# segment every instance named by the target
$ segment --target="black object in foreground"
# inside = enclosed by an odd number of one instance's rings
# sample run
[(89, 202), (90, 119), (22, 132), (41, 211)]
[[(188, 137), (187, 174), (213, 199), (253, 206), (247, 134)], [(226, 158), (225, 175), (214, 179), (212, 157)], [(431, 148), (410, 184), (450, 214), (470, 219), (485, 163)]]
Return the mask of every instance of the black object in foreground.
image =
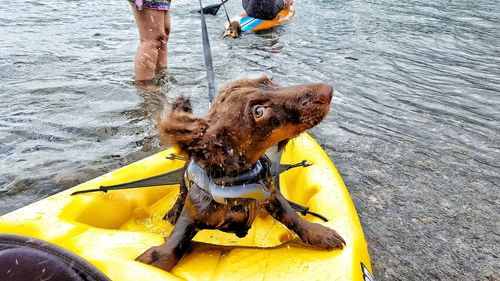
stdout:
[(216, 15), (221, 6), (229, 0), (224, 0), (219, 4), (215, 4), (209, 5), (205, 7), (198, 11), (200, 14), (203, 10), (203, 14), (207, 14)]
[(31, 237), (7, 234), (0, 234), (0, 280), (9, 281), (48, 280), (83, 281), (110, 281), (110, 279), (88, 262), (71, 252), (54, 244)]

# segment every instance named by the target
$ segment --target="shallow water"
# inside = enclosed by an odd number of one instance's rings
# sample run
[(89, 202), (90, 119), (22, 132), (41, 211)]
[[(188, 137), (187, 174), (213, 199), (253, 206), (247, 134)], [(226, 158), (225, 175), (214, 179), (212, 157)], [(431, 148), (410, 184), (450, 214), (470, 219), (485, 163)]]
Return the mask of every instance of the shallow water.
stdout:
[[(375, 275), (380, 280), (499, 280), (500, 224), (500, 198), (498, 194), (500, 179), (500, 7), (496, 1), (322, 1), (305, 0), (296, 2), (297, 14), (292, 22), (271, 32), (245, 36), (237, 40), (223, 40), (219, 37), (224, 21), (223, 10), (215, 17), (208, 17), (208, 23), (218, 86), (237, 78), (265, 73), (281, 84), (288, 85), (317, 81), (332, 83), (336, 90), (331, 113), (325, 121), (311, 132), (329, 154), (346, 182), (359, 213), (369, 246)], [(177, 82), (165, 84), (160, 94), (143, 94), (132, 85), (133, 62), (138, 36), (129, 5), (124, 0), (108, 1), (21, 1), (0, 9), (0, 183), (0, 213), (4, 213), (45, 197), (152, 154), (160, 149), (155, 137), (154, 117), (170, 99), (181, 94), (192, 98), (197, 114), (204, 114), (208, 108), (207, 90), (196, 1), (174, 0), (170, 41), (169, 72)], [(239, 1), (229, 1), (228, 7), (232, 15), (239, 10)]]

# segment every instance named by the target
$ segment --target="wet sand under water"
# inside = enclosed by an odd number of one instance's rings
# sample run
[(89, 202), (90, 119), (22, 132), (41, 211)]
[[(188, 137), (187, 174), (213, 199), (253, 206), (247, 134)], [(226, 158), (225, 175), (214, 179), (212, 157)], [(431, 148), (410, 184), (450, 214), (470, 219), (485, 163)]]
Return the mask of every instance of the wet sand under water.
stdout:
[[(296, 1), (297, 14), (291, 23), (269, 32), (244, 36), (237, 40), (222, 40), (220, 36), (224, 22), (223, 10), (215, 17), (207, 18), (218, 87), (233, 79), (264, 73), (273, 77), (275, 82), (286, 85), (320, 81), (333, 84), (335, 91), (331, 115), (311, 133), (327, 152), (343, 177), (358, 210), (369, 246), (375, 275), (378, 280), (500, 280), (500, 198), (498, 194), (500, 182), (500, 32), (500, 6), (494, 1), (457, 1), (442, 3), (427, 1), (305, 1)], [(140, 92), (132, 84), (133, 62), (138, 36), (127, 1), (71, 1), (37, 2), (21, 0), (19, 4), (4, 7), (0, 12), (0, 101), (0, 213), (5, 213), (160, 151), (154, 127), (154, 117), (176, 96), (185, 95), (191, 98), (197, 114), (202, 115), (207, 112), (208, 102), (197, 3), (181, 0), (173, 2), (172, 29), (170, 40), (169, 73), (176, 80), (165, 83), (159, 92)], [(233, 15), (239, 10), (239, 1), (229, 1), (227, 5)]]

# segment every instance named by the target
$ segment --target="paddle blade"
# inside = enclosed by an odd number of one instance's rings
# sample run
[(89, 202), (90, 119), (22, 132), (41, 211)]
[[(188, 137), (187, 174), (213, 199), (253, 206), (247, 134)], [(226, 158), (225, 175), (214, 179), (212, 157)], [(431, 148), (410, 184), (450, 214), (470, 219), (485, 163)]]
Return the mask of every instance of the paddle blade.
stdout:
[[(203, 13), (206, 14), (216, 15), (218, 11), (220, 8), (221, 4), (213, 4), (208, 6), (207, 6), (202, 9)], [(199, 13), (202, 11), (198, 11)]]

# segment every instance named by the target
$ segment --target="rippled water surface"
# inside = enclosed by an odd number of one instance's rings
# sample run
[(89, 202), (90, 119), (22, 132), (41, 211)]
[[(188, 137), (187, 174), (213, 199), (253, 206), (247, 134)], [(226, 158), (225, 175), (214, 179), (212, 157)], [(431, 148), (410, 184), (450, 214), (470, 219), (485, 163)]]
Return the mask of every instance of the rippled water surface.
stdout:
[[(500, 280), (500, 199), (499, 195), (500, 169), (500, 5), (494, 0), (476, 1), (344, 1), (296, 0), (297, 14), (291, 23), (266, 33), (249, 35), (237, 40), (222, 40), (220, 36), (224, 19), (222, 9), (216, 17), (207, 18), (218, 85), (237, 78), (264, 73), (272, 76), (277, 83), (288, 85), (317, 81), (332, 83), (336, 90), (331, 113), (326, 121), (311, 132), (328, 153), (346, 182), (359, 213), (369, 246), (375, 275), (380, 280)], [(133, 63), (138, 36), (129, 5), (125, 0), (107, 1), (34, 1), (20, 0), (13, 5), (7, 5), (0, 10), (0, 212), (4, 213), (55, 193), (152, 154), (160, 149), (155, 137), (154, 117), (170, 99), (182, 94), (192, 98), (197, 114), (204, 114), (208, 107), (206, 82), (196, 1), (174, 0), (168, 71), (177, 81), (165, 84), (162, 93), (141, 93), (132, 85)], [(231, 15), (239, 11), (240, 3), (236, 0), (227, 2)]]

